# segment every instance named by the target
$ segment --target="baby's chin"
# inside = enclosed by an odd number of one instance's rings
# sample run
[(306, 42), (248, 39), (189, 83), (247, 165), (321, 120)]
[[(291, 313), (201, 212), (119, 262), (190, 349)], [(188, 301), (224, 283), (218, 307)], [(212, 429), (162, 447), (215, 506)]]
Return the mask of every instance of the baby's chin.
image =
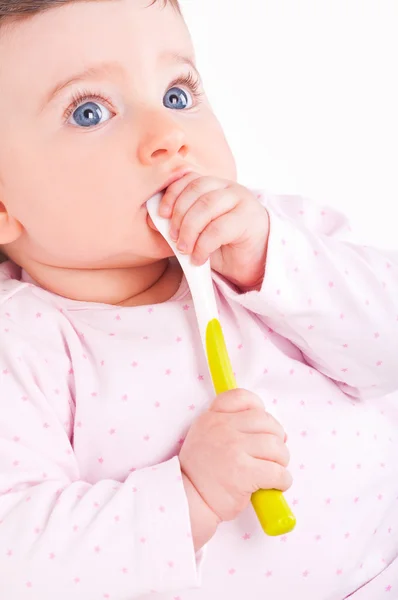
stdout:
[(107, 257), (102, 263), (103, 267), (108, 268), (125, 268), (144, 267), (169, 258), (175, 255), (173, 251), (164, 239), (162, 235), (155, 229), (148, 230), (149, 235), (143, 238), (141, 244), (137, 244), (135, 239), (131, 247), (124, 247), (120, 253), (111, 257)]
[(143, 232), (140, 228), (130, 237), (125, 234), (124, 239), (107, 251), (97, 253), (98, 261), (93, 255), (84, 268), (93, 269), (132, 269), (136, 267), (144, 267), (174, 256), (173, 251), (156, 228), (148, 214)]
[[(55, 271), (59, 269), (73, 271), (107, 271), (123, 269), (127, 270), (149, 266), (174, 256), (173, 251), (158, 232), (151, 230), (151, 235), (145, 237), (141, 245), (124, 243), (117, 248), (109, 248), (105, 251), (98, 252), (85, 248), (80, 251), (75, 248), (69, 252), (62, 255), (50, 252), (33, 258), (31, 256), (27, 263)], [(17, 259), (16, 263), (23, 267), (27, 266), (26, 261)]]

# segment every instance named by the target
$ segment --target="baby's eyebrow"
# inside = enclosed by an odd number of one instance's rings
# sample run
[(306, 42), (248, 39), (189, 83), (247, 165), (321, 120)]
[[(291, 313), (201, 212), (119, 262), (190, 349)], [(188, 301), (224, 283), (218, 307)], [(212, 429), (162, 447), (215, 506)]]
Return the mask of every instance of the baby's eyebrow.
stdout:
[[(40, 110), (41, 110), (59, 94), (65, 88), (72, 84), (83, 80), (100, 76), (112, 76), (116, 75), (122, 77), (126, 74), (125, 70), (119, 62), (115, 61), (111, 61), (109, 62), (102, 62), (97, 65), (93, 65), (76, 74), (73, 75), (62, 81), (57, 83), (46, 95)], [(158, 58), (162, 62), (174, 62), (183, 65), (187, 65), (199, 75), (193, 57), (174, 52), (165, 52)]]
[(195, 62), (194, 58), (190, 56), (184, 54), (173, 52), (165, 52), (160, 56), (160, 60), (166, 62), (175, 62), (181, 65), (187, 65), (199, 75)]
[(41, 109), (47, 104), (64, 89), (73, 83), (87, 79), (100, 76), (114, 75), (125, 76), (125, 70), (119, 62), (113, 61), (111, 62), (102, 62), (97, 65), (93, 65), (76, 74), (73, 75), (62, 81), (57, 83), (46, 95), (43, 103)]

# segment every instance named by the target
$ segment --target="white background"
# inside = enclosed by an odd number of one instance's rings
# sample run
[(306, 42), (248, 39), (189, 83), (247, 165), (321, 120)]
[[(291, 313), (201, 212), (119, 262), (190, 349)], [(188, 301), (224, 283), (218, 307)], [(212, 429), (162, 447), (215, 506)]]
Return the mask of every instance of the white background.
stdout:
[(398, 250), (397, 224), (398, 220), (398, 0), (180, 0), (196, 47), (198, 62), (208, 95), (224, 128), (237, 160), (240, 183), (255, 187), (262, 187), (274, 193), (295, 193), (335, 207), (345, 212), (364, 241)]

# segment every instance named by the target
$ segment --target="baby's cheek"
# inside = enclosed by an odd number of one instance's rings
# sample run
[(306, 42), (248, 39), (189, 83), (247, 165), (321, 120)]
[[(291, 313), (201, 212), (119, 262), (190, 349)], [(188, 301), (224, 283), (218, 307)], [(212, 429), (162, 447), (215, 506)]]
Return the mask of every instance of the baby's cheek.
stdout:
[(201, 128), (194, 146), (200, 149), (201, 154), (199, 166), (203, 168), (206, 174), (212, 175), (232, 181), (237, 181), (237, 169), (235, 160), (222, 128), (214, 113), (209, 108), (209, 112), (202, 123), (203, 127)]
[(205, 160), (206, 162), (205, 167), (207, 173), (228, 181), (237, 182), (237, 172), (235, 160), (229, 147), (226, 140), (220, 139), (213, 144), (211, 149), (206, 152)]

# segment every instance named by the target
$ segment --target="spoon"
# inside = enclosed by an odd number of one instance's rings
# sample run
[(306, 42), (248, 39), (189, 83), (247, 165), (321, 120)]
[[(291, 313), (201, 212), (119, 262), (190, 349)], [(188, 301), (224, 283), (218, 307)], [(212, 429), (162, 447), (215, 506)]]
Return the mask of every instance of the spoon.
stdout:
[[(210, 264), (209, 259), (204, 265), (198, 266), (193, 264), (189, 255), (181, 254), (169, 234), (169, 219), (164, 218), (159, 215), (159, 206), (164, 193), (158, 193), (147, 202), (147, 210), (155, 226), (171, 247), (182, 268), (191, 292), (200, 334), (215, 392), (218, 395), (227, 391), (238, 388), (229, 357), (219, 317), (214, 291)], [(296, 520), (288, 504), (281, 491), (273, 489), (269, 490), (259, 490), (252, 494), (251, 502), (264, 532), (270, 536), (283, 535), (292, 531), (296, 524)]]

